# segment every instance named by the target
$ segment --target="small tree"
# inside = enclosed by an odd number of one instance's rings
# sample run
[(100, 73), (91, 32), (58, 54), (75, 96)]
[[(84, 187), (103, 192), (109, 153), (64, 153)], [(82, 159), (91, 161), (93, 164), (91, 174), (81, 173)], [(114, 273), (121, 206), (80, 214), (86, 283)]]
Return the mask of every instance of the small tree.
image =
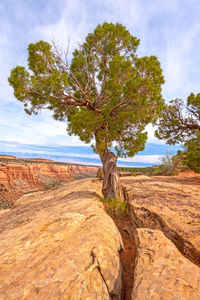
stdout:
[(189, 140), (185, 143), (185, 147), (186, 151), (185, 152), (186, 158), (186, 162), (189, 167), (193, 170), (198, 173), (200, 173), (200, 131), (198, 131), (196, 135), (196, 136)]
[[(30, 44), (28, 48), (28, 63), (29, 71), (20, 66), (12, 69), (9, 79), (9, 83), (14, 89), (14, 94), (17, 99), (24, 103), (25, 111), (29, 114), (36, 114), (42, 109), (50, 109), (53, 113), (53, 117), (57, 120), (68, 120), (67, 126), (68, 133), (78, 135), (81, 141), (89, 143), (94, 140), (93, 149), (99, 154), (103, 167), (104, 176), (102, 189), (104, 196), (119, 198), (119, 183), (116, 171), (116, 165), (117, 157), (133, 156), (139, 151), (144, 149), (147, 134), (144, 130), (147, 124), (156, 121), (163, 107), (163, 100), (161, 94), (161, 86), (164, 82), (159, 62), (155, 56), (137, 58), (136, 51), (140, 41), (131, 35), (127, 29), (120, 24), (105, 23), (97, 26), (93, 33), (88, 34), (84, 42), (73, 53), (71, 63), (68, 64), (66, 56), (59, 52), (56, 46), (40, 40), (35, 44)], [(110, 150), (115, 146), (115, 154)]]
[(175, 175), (180, 171), (182, 170), (183, 166), (183, 156), (182, 151), (178, 151), (177, 155), (174, 156), (168, 153), (161, 157), (160, 162), (161, 160), (161, 165), (156, 168), (153, 174), (156, 175), (163, 175), (170, 176)]
[(195, 96), (192, 92), (187, 100), (187, 104), (185, 107), (182, 100), (178, 99), (171, 101), (170, 105), (167, 105), (165, 109), (162, 113), (161, 118), (158, 124), (158, 129), (156, 132), (156, 136), (160, 139), (165, 139), (168, 144), (172, 144), (183, 143), (185, 148), (186, 160), (187, 165), (196, 172), (200, 172), (200, 93)]
[(187, 98), (187, 104), (188, 105), (184, 106), (183, 100), (177, 99), (170, 101), (170, 105), (166, 105), (163, 111), (160, 119), (158, 125), (158, 129), (156, 132), (156, 136), (160, 139), (165, 139), (168, 144), (186, 143), (185, 141), (192, 138), (196, 136), (197, 131), (200, 131), (200, 93), (196, 95), (192, 94)]

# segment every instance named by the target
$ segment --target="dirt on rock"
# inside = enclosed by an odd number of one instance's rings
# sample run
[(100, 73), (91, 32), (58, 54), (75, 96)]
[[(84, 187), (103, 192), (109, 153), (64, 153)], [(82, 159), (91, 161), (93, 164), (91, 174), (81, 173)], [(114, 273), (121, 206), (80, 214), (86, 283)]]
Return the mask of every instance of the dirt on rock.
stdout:
[(134, 238), (133, 231), (134, 233), (134, 228), (130, 219), (128, 215), (126, 213), (123, 217), (119, 218), (112, 216), (111, 216), (115, 223), (115, 224), (119, 231), (121, 235), (123, 242), (124, 249), (120, 251), (120, 257), (123, 269), (123, 275), (124, 289), (123, 296), (122, 300), (131, 300), (131, 295), (133, 287), (134, 277), (134, 271), (135, 263), (136, 251)]

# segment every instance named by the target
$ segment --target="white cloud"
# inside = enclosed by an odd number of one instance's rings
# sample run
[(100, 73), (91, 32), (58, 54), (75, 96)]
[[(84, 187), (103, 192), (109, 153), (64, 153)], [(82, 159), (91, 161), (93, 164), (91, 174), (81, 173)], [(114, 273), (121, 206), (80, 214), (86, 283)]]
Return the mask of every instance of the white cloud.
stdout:
[(125, 162), (133, 162), (148, 163), (157, 164), (161, 162), (161, 159), (162, 155), (136, 155), (136, 156), (132, 158), (120, 159), (118, 160)]
[(183, 88), (185, 94), (189, 92), (188, 87), (190, 80), (189, 75), (190, 65), (193, 58), (190, 53), (191, 53), (194, 46), (194, 42), (200, 33), (200, 27), (195, 25), (188, 29), (187, 31), (173, 37), (173, 34), (168, 34), (165, 58), (164, 68), (164, 72), (166, 83), (164, 87), (164, 93), (172, 95), (173, 94), (177, 94), (177, 97), (180, 97), (183, 95), (183, 91), (180, 96), (179, 95), (179, 91)]
[(84, 3), (84, 1), (76, 0), (78, 1), (71, 0), (66, 1), (62, 1), (62, 7), (61, 14), (58, 19), (54, 22), (49, 24), (41, 24), (36, 27), (36, 31), (41, 37), (41, 38), (45, 39), (49, 41), (54, 40), (59, 43), (60, 46), (64, 49), (66, 49), (68, 45), (68, 41), (70, 41), (70, 48), (77, 47), (82, 40), (88, 32), (89, 26), (87, 22), (87, 8)]
[[(26, 50), (29, 43), (42, 39), (47, 40), (55, 39), (65, 49), (70, 37), (70, 48), (75, 48), (96, 25), (105, 21), (122, 23), (135, 35), (142, 40), (139, 49), (139, 55), (157, 55), (163, 68), (166, 82), (163, 91), (164, 98), (168, 99), (179, 97), (186, 97), (191, 91), (199, 92), (200, 70), (200, 58), (199, 54), (200, 32), (199, 22), (200, 14), (200, 4), (199, 0), (186, 1), (182, 0), (170, 0), (166, 1), (154, 0), (112, 0), (96, 1), (88, 0), (84, 1), (78, 0), (51, 0), (47, 1), (1, 0), (0, 5), (0, 15), (1, 19), (0, 28), (1, 33), (0, 40), (0, 99), (1, 103), (0, 118), (0, 140), (11, 140), (26, 143), (65, 145), (71, 144), (76, 145), (82, 144), (77, 137), (67, 137), (65, 124), (54, 121), (48, 113), (43, 113), (37, 117), (29, 117), (24, 113), (22, 105), (17, 102), (12, 94), (12, 88), (8, 86), (7, 78), (12, 67), (26, 64)], [(149, 142), (164, 143), (155, 139), (153, 126), (148, 126)]]

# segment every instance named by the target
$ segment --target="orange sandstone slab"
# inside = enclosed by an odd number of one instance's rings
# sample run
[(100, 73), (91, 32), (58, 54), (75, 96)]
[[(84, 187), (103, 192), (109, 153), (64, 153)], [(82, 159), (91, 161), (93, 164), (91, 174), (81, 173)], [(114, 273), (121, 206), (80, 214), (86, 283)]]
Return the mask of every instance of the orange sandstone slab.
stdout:
[(182, 254), (196, 264), (200, 266), (200, 175), (191, 172), (177, 176), (160, 176), (150, 177), (146, 176), (128, 177), (121, 180), (126, 190), (127, 199), (129, 204), (129, 214), (136, 227), (143, 227), (161, 230), (177, 247)]
[(155, 300), (153, 299), (172, 300), (178, 299), (183, 300), (200, 300), (200, 268), (187, 259), (179, 252), (175, 246), (161, 231), (144, 228), (138, 228), (135, 233), (135, 239), (137, 251), (137, 256), (135, 266), (134, 282), (131, 300)]
[(0, 216), (0, 299), (18, 300), (43, 299), (53, 300), (60, 299), (78, 300), (110, 299), (114, 297), (120, 300), (122, 288), (122, 271), (118, 252), (123, 248), (121, 237), (112, 219), (106, 214), (102, 204), (99, 200), (101, 196), (101, 183), (94, 179), (86, 179), (63, 185), (54, 190), (29, 194), (16, 201), (16, 207)]

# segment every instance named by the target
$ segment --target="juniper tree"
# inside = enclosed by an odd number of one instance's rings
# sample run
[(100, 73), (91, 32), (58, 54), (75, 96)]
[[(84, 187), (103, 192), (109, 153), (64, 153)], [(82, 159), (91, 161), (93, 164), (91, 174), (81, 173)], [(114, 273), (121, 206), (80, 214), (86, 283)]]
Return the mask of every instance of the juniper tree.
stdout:
[(161, 94), (161, 86), (164, 82), (159, 60), (154, 56), (137, 58), (136, 51), (140, 41), (129, 32), (122, 24), (105, 23), (97, 26), (94, 32), (88, 34), (84, 42), (73, 52), (71, 62), (67, 62), (66, 56), (61, 53), (56, 46), (43, 41), (28, 45), (28, 69), (19, 65), (10, 71), (9, 83), (14, 89), (14, 96), (24, 104), (25, 110), (28, 114), (36, 114), (43, 109), (50, 109), (55, 120), (67, 121), (67, 130), (70, 135), (77, 135), (84, 143), (93, 143), (93, 149), (99, 154), (103, 167), (104, 176), (102, 189), (104, 196), (119, 198), (119, 183), (116, 170), (117, 157), (124, 157), (133, 156), (144, 148), (147, 137), (145, 126), (151, 122), (155, 123), (163, 107), (163, 100)]
[(183, 143), (195, 136), (196, 136), (197, 131), (200, 131), (200, 93), (195, 96), (192, 92), (187, 99), (187, 105), (184, 105), (184, 102), (180, 99), (171, 100), (169, 105), (166, 105), (159, 120), (158, 124), (158, 128), (156, 132), (156, 136), (160, 139), (164, 139), (168, 144), (172, 144)]
[(160, 119), (158, 123), (158, 128), (156, 132), (156, 136), (160, 139), (165, 139), (167, 144), (176, 144), (180, 143), (184, 146), (185, 150), (186, 163), (190, 168), (199, 173), (200, 173), (200, 92), (195, 96), (192, 92), (187, 99), (187, 103), (185, 106), (183, 101), (179, 99), (172, 100), (168, 106), (167, 104), (163, 111)]

